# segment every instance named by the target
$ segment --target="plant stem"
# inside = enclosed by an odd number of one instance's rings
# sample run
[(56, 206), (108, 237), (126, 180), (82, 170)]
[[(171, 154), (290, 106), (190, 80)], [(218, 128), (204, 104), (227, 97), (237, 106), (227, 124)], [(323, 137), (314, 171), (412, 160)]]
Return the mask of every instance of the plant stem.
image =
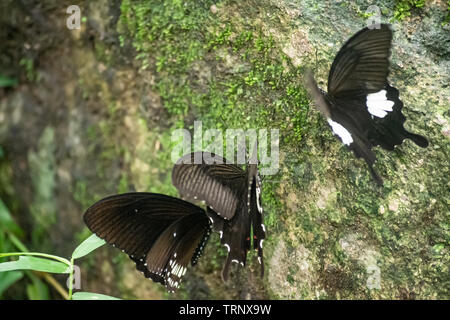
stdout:
[(69, 282), (69, 289), (68, 300), (72, 300), (73, 282), (73, 264), (74, 260), (72, 256), (71, 258), (70, 265)]
[(24, 252), (27, 252), (28, 250), (25, 246), (12, 232), (8, 232), (8, 235), (12, 243), (20, 250)]
[(34, 271), (44, 278), (65, 300), (70, 300), (69, 296), (65, 289), (56, 281), (54, 277), (47, 273), (41, 273)]
[(70, 267), (71, 266), (71, 262), (64, 258), (57, 256), (47, 254), (43, 253), (33, 252), (13, 252), (11, 253), (2, 253), (0, 254), (0, 258), (4, 257), (13, 256), (27, 255), (34, 256), (39, 256), (51, 259), (56, 260), (65, 264), (69, 266)]

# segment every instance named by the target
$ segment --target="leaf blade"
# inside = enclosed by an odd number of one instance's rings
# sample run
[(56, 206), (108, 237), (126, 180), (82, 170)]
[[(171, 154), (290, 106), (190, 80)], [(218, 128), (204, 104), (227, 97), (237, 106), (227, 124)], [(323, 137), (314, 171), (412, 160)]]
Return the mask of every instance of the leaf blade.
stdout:
[(37, 257), (29, 256), (20, 256), (19, 260), (0, 263), (0, 272), (19, 270), (32, 270), (44, 272), (55, 273), (70, 273), (70, 267), (62, 262), (54, 261), (47, 259)]
[(82, 257), (88, 254), (106, 243), (105, 240), (101, 239), (94, 234), (93, 234), (85, 240), (73, 251), (72, 256), (73, 259), (77, 259)]
[(11, 271), (13, 272), (4, 273), (0, 273), (0, 297), (1, 297), (4, 291), (5, 291), (16, 282), (22, 278), (24, 274), (20, 271)]
[(88, 292), (77, 292), (73, 294), (72, 299), (75, 300), (121, 300), (121, 299), (114, 297), (106, 295)]
[(10, 212), (2, 200), (0, 198), (0, 228), (1, 228), (5, 230), (9, 230), (16, 234), (20, 235), (23, 233), (21, 229), (16, 223), (13, 219)]

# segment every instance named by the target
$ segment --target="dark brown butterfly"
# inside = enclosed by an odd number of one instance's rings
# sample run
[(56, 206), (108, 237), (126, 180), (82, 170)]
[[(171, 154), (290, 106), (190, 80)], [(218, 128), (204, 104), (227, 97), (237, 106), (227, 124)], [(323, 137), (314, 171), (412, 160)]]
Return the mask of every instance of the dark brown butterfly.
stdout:
[[(228, 249), (228, 255), (222, 273), (223, 280), (227, 280), (231, 261), (245, 266), (247, 253), (250, 249), (253, 240), (253, 248), (258, 251), (258, 260), (261, 265), (261, 277), (263, 273), (263, 250), (262, 245), (265, 238), (265, 228), (263, 221), (260, 193), (261, 184), (256, 164), (248, 164), (246, 171), (217, 155), (206, 152), (195, 152), (182, 157), (174, 166), (172, 174), (172, 181), (179, 191), (181, 195), (189, 200), (195, 200), (204, 201), (207, 207), (207, 214), (211, 220), (213, 229), (220, 233), (221, 243)], [(251, 241), (251, 228), (253, 232), (253, 236)]]
[(399, 145), (407, 138), (412, 140), (419, 146), (424, 148), (428, 146), (428, 140), (422, 136), (406, 131), (403, 125), (406, 119), (402, 112), (403, 103), (399, 98), (399, 93), (397, 89), (389, 85), (387, 78), (389, 71), (389, 60), (392, 35), (389, 25), (385, 24), (380, 24), (378, 29), (364, 28), (349, 39), (339, 51), (331, 67), (328, 80), (328, 93), (319, 89), (311, 73), (306, 74), (307, 88), (317, 107), (325, 116), (333, 131), (349, 149), (354, 151), (355, 155), (364, 159), (368, 165), (373, 178), (381, 185), (382, 180), (372, 167), (376, 159), (371, 147), (380, 146), (387, 150), (393, 150), (395, 145)]
[(143, 193), (128, 193), (115, 195), (102, 199), (89, 208), (84, 215), (84, 220), (89, 229), (99, 237), (126, 253), (136, 264), (136, 268), (149, 278), (166, 286), (168, 290), (172, 292), (179, 287), (182, 278), (185, 273), (189, 263), (195, 265), (202, 252), (210, 234), (211, 223), (203, 209), (188, 202), (166, 195), (141, 192)]

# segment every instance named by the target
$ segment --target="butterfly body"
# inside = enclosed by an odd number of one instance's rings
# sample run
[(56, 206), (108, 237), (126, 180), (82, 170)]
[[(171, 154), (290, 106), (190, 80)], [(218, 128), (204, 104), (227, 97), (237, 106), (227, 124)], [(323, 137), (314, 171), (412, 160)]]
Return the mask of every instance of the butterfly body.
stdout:
[(406, 119), (402, 113), (403, 103), (400, 99), (398, 90), (388, 83), (387, 78), (389, 71), (389, 61), (392, 33), (388, 25), (382, 23), (379, 29), (364, 28), (349, 39), (339, 51), (332, 65), (328, 79), (328, 93), (318, 87), (311, 73), (306, 74), (307, 88), (317, 107), (326, 118), (334, 134), (358, 157), (362, 157), (366, 162), (372, 175), (377, 182), (382, 185), (382, 180), (373, 168), (376, 158), (372, 148), (378, 145), (387, 150), (393, 150), (395, 146), (401, 144), (404, 139), (410, 139), (421, 147), (426, 147), (429, 143), (424, 137), (407, 131), (403, 125)]

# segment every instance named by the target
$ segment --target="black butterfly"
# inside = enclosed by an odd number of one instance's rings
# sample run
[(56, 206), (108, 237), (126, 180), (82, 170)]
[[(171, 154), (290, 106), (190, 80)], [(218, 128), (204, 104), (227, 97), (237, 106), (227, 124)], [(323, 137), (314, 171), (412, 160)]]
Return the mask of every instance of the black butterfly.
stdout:
[(179, 285), (189, 263), (195, 265), (202, 252), (211, 232), (211, 225), (210, 221), (202, 208), (185, 201), (165, 195), (152, 193), (126, 193), (110, 196), (99, 201), (85, 211), (84, 220), (89, 229), (99, 237), (128, 254), (131, 259), (136, 263), (136, 268), (149, 278), (166, 286), (169, 291), (173, 292)]
[(403, 125), (406, 119), (401, 111), (403, 104), (399, 97), (399, 93), (397, 89), (389, 85), (387, 78), (389, 71), (389, 61), (392, 33), (389, 26), (385, 24), (381, 24), (379, 29), (364, 28), (349, 39), (339, 51), (331, 67), (328, 80), (328, 92), (319, 89), (311, 73), (307, 73), (307, 87), (318, 108), (326, 117), (333, 131), (349, 149), (353, 150), (357, 158), (362, 157), (368, 165), (371, 173), (378, 184), (382, 185), (382, 180), (374, 170), (373, 165), (376, 159), (375, 155), (371, 148), (378, 145), (387, 150), (393, 150), (395, 145), (399, 145), (407, 138), (413, 141), (419, 146), (424, 148), (428, 146), (428, 140), (422, 136), (406, 131)]
[(263, 223), (262, 211), (260, 196), (260, 180), (256, 164), (248, 164), (246, 171), (217, 155), (205, 152), (196, 152), (183, 156), (173, 168), (172, 181), (179, 191), (181, 195), (189, 200), (199, 200), (204, 201), (207, 207), (207, 214), (211, 220), (213, 229), (220, 233), (221, 243), (228, 249), (228, 256), (222, 272), (222, 277), (226, 281), (228, 277), (230, 263), (234, 262), (245, 266), (247, 253), (251, 247), (251, 229), (253, 229), (253, 248), (258, 251), (258, 260), (261, 265), (261, 277), (264, 273), (263, 262), (263, 251), (262, 244), (265, 237), (265, 227)]

